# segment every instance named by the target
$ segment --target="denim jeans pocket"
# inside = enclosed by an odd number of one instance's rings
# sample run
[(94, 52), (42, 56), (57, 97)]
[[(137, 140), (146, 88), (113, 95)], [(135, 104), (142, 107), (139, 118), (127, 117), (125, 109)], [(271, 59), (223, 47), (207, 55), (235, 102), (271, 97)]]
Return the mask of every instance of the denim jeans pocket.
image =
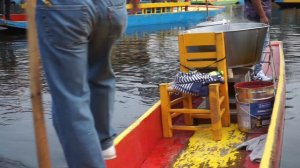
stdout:
[(111, 30), (110, 38), (117, 39), (118, 39), (125, 30), (127, 25), (127, 11), (125, 1), (121, 1), (121, 3), (115, 3), (111, 6), (107, 7), (108, 11), (108, 18), (111, 25)]
[(40, 6), (37, 7), (37, 18), (39, 18), (42, 25), (39, 26), (46, 37), (50, 44), (56, 47), (70, 48), (77, 45), (82, 43), (86, 43), (88, 38), (88, 7), (84, 5), (54, 5), (50, 7)]

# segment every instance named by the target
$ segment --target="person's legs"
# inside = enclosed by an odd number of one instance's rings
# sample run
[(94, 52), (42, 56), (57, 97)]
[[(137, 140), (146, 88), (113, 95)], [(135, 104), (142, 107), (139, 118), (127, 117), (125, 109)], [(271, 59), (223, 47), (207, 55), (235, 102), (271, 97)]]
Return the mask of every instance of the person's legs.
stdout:
[(41, 1), (38, 1), (36, 16), (39, 44), (43, 65), (46, 75), (52, 97), (53, 109), (53, 123), (64, 151), (69, 167), (76, 168), (88, 167), (97, 168), (104, 168), (105, 164), (101, 154), (102, 149), (99, 140), (90, 106), (90, 91), (88, 83), (87, 69), (88, 65), (87, 54), (88, 40), (91, 30), (91, 21), (93, 16), (91, 11), (92, 5), (82, 4), (86, 1), (61, 1), (52, 0), (53, 6), (49, 7), (45, 6)]
[(268, 28), (266, 35), (263, 46), (263, 50), (260, 58), (260, 62), (255, 65), (254, 65), (252, 74), (251, 75), (252, 80), (270, 81), (273, 79), (269, 77), (265, 75), (265, 74), (262, 68), (262, 64), (266, 61), (265, 58), (266, 60), (266, 55), (265, 51), (266, 52), (268, 48), (270, 43), (269, 30)]
[(91, 39), (89, 45), (89, 72), (88, 74), (89, 84), (91, 91), (91, 108), (94, 116), (96, 129), (98, 133), (101, 143), (102, 149), (105, 150), (113, 145), (113, 138), (115, 134), (113, 130), (112, 131), (111, 121), (113, 113), (114, 100), (115, 88), (115, 77), (112, 69), (111, 60), (111, 52), (113, 44), (121, 35), (123, 33), (127, 23), (127, 15), (126, 6), (125, 0), (102, 0), (96, 2), (99, 4), (96, 4), (99, 12), (99, 16), (95, 22), (96, 29), (92, 34)]
[[(262, 69), (262, 64), (265, 60), (265, 53), (262, 53), (260, 58), (260, 62), (254, 65), (251, 70), (251, 80), (272, 81), (271, 80), (273, 79), (269, 77), (267, 76), (266, 76)], [(254, 22), (260, 23), (260, 18), (258, 14), (254, 11), (249, 11), (245, 13), (245, 16), (249, 21)], [(267, 31), (263, 46), (263, 52), (266, 50), (269, 45), (270, 40), (269, 33), (269, 28), (268, 31)], [(267, 16), (269, 19), (270, 21), (270, 12), (266, 12)], [(246, 9), (244, 10), (247, 10), (247, 6)], [(248, 6), (250, 5), (245, 5)], [(247, 3), (249, 3), (248, 1)]]

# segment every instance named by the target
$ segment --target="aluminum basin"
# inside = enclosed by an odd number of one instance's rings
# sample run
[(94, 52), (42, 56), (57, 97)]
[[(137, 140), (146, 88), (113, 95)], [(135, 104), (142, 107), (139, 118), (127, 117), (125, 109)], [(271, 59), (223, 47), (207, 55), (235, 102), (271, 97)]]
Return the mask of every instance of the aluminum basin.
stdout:
[(267, 33), (268, 25), (261, 23), (246, 22), (248, 23), (230, 23), (222, 25), (218, 25), (203, 27), (188, 30), (184, 33), (195, 33), (224, 32), (225, 44), (226, 56), (226, 60), (228, 68), (242, 67), (246, 66), (250, 66), (255, 64), (259, 62), (263, 49), (264, 43)]

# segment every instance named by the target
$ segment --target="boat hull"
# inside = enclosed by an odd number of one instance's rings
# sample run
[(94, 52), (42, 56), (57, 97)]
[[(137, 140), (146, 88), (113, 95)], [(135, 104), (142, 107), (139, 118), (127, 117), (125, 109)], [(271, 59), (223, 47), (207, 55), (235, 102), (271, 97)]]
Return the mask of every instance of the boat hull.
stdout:
[(283, 136), (284, 126), (285, 106), (286, 100), (286, 94), (285, 71), (285, 66), (283, 50), (282, 43), (280, 42), (273, 42), (273, 46), (276, 46), (277, 49), (273, 51), (275, 56), (278, 56), (274, 60), (275, 67), (278, 67), (275, 72), (275, 74), (278, 74), (278, 78), (277, 76), (278, 81), (276, 91), (276, 93), (272, 115), (268, 132), (268, 135), (266, 140), (266, 144), (261, 163), (261, 167), (268, 168), (276, 168), (280, 167), (280, 162), (282, 147)]
[[(277, 74), (276, 93), (274, 105), (266, 142), (266, 145), (261, 164), (251, 162), (248, 156), (250, 152), (242, 151), (236, 151), (231, 142), (240, 143), (241, 139), (246, 136), (244, 140), (251, 138), (256, 135), (251, 134), (247, 135), (246, 133), (232, 134), (233, 131), (237, 132), (239, 131), (236, 124), (232, 124), (233, 126), (224, 129), (224, 135), (226, 135), (226, 129), (231, 137), (223, 138), (221, 141), (217, 142), (212, 141), (210, 137), (210, 130), (201, 137), (201, 133), (195, 133), (188, 131), (175, 131), (173, 138), (163, 138), (162, 133), (160, 102), (158, 102), (152, 107), (140, 118), (118, 136), (115, 142), (118, 157), (116, 159), (107, 161), (107, 165), (112, 168), (117, 167), (129, 167), (136, 168), (141, 167), (145, 168), (160, 167), (168, 167), (185, 164), (196, 166), (203, 165), (212, 165), (223, 164), (228, 164), (224, 167), (232, 166), (253, 168), (260, 167), (273, 168), (279, 167), (281, 153), (285, 108), (285, 81), (284, 60), (281, 42), (272, 42), (272, 48), (274, 55), (274, 63), (275, 69), (274, 73)], [(201, 150), (194, 151), (195, 147), (192, 146), (193, 142), (202, 142)], [(181, 154), (186, 154), (187, 150), (190, 145), (193, 152), (187, 152), (195, 155), (187, 155), (189, 159), (185, 159)], [(214, 150), (218, 150), (223, 151), (231, 151), (229, 155), (225, 155), (219, 152), (216, 152), (218, 156), (212, 154)], [(205, 163), (199, 163), (200, 158), (204, 158)], [(192, 140), (196, 134), (199, 134), (196, 140)], [(204, 151), (207, 151), (207, 154), (199, 153)], [(219, 158), (225, 162), (218, 162)], [(209, 145), (213, 146), (209, 148), (204, 148)], [(226, 140), (231, 143), (226, 145)], [(233, 138), (239, 138), (237, 140)], [(226, 162), (226, 156), (228, 160)]]

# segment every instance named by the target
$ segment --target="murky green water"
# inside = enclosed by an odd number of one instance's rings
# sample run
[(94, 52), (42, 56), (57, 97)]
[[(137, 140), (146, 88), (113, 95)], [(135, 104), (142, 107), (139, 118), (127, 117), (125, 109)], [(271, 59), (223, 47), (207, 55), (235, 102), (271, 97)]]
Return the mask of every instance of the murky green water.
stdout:
[[(115, 47), (113, 53), (113, 64), (117, 79), (117, 87), (115, 107), (115, 116), (113, 122), (118, 133), (125, 129), (131, 123), (140, 116), (155, 102), (159, 99), (158, 88), (158, 84), (162, 82), (169, 82), (178, 70), (178, 55), (177, 34), (188, 27), (185, 25), (165, 25), (161, 26), (142, 27), (129, 30)], [(8, 36), (2, 33), (0, 36), (0, 168), (10, 168), (37, 167), (32, 121), (30, 95), (28, 76), (28, 59), (27, 42), (24, 35), (13, 35)], [(283, 40), (286, 61), (287, 83), (287, 108), (282, 167), (298, 167), (300, 161), (297, 157), (300, 152), (295, 146), (299, 146), (300, 133), (299, 132), (300, 123), (298, 105), (300, 89), (300, 70), (297, 68), (300, 64), (300, 44), (300, 11), (295, 9), (274, 9), (271, 30), (271, 40)], [(64, 159), (51, 122), (50, 103), (50, 97), (47, 86), (43, 78), (43, 99), (51, 152), (53, 167), (57, 168), (66, 167)], [(220, 18), (226, 18), (234, 21), (242, 19), (241, 8), (236, 7), (228, 8), (227, 12), (217, 17)]]

